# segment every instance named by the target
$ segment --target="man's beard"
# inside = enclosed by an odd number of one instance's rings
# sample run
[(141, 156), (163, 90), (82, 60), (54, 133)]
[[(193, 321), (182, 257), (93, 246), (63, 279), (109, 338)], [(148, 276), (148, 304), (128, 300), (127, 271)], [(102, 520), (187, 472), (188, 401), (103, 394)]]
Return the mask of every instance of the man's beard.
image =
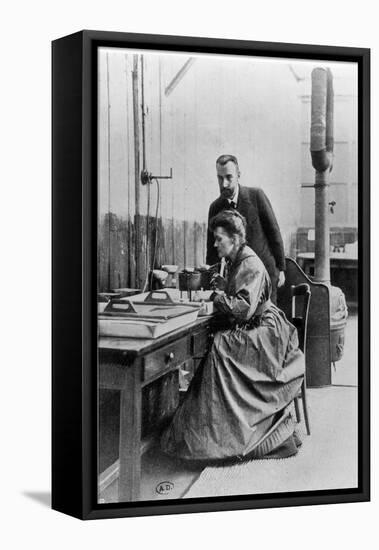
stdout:
[(221, 193), (221, 195), (223, 198), (230, 199), (235, 195), (234, 191), (228, 190), (223, 190)]

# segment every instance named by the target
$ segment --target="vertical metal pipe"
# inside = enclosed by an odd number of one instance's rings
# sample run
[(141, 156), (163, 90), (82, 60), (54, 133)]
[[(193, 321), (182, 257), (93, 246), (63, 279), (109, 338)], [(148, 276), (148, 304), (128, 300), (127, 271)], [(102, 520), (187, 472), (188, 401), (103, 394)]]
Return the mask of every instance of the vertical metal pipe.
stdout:
[(129, 55), (125, 53), (125, 86), (126, 92), (125, 96), (126, 104), (126, 116), (125, 120), (127, 141), (126, 151), (127, 165), (127, 203), (128, 247), (128, 269), (126, 286), (135, 287), (135, 264), (133, 252), (132, 219), (131, 221), (131, 194), (130, 171), (130, 152), (131, 148), (130, 137), (130, 126), (129, 121), (130, 109), (129, 104), (130, 100), (129, 93)]
[(314, 276), (315, 280), (319, 282), (330, 283), (330, 259), (329, 255), (330, 241), (328, 202), (329, 180), (329, 170), (323, 171), (316, 171), (315, 180), (315, 271)]
[[(333, 78), (332, 73), (330, 69), (327, 69), (327, 92), (326, 115), (326, 130), (325, 141), (326, 151), (332, 154), (334, 147), (334, 101)], [(332, 169), (332, 155), (329, 156), (330, 164), (330, 172)]]
[(132, 74), (133, 88), (133, 111), (134, 133), (134, 152), (135, 174), (135, 236), (136, 234), (135, 245), (136, 277), (136, 282), (138, 287), (142, 285), (140, 259), (141, 245), (140, 220), (140, 147), (139, 124), (139, 98), (138, 75), (138, 56), (137, 54), (133, 56), (133, 70)]
[(329, 250), (330, 246), (328, 197), (329, 177), (332, 165), (333, 137), (333, 97), (332, 76), (330, 71), (323, 68), (317, 68), (312, 71), (311, 133), (311, 148), (312, 164), (316, 171), (315, 176), (315, 279), (320, 282), (330, 283), (330, 267)]
[(326, 158), (325, 153), (326, 143), (326, 115), (327, 93), (327, 74), (325, 69), (321, 68), (315, 68), (312, 72), (311, 120), (310, 151), (311, 149), (313, 167), (317, 170), (325, 169), (329, 166), (325, 164)]
[[(146, 168), (146, 145), (145, 122), (146, 113), (145, 112), (145, 97), (144, 62), (144, 57), (143, 55), (140, 56), (141, 74), (141, 119), (142, 141), (142, 168), (145, 172)], [(146, 249), (145, 253), (146, 259), (146, 269), (147, 271), (146, 276), (147, 278), (150, 267), (150, 244), (149, 246), (150, 238), (150, 210), (151, 190), (151, 186), (147, 184), (147, 204), (146, 227)], [(154, 266), (151, 267), (154, 269)]]
[(142, 134), (142, 167), (144, 171), (146, 168), (146, 147), (145, 126), (145, 115), (146, 117), (145, 108), (145, 100), (144, 77), (144, 56), (142, 55), (140, 56), (141, 68), (141, 112)]
[(107, 290), (110, 291), (111, 287), (111, 131), (110, 114), (111, 110), (110, 99), (110, 86), (109, 63), (109, 55), (107, 52), (106, 56), (107, 84), (107, 145), (108, 177), (108, 245), (108, 258), (107, 281)]

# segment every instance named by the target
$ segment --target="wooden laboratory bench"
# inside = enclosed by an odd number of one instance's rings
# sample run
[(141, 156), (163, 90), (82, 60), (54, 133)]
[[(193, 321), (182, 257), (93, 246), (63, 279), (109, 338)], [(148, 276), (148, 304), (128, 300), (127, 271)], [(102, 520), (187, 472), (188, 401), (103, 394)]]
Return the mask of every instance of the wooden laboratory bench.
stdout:
[(99, 390), (116, 390), (120, 391), (119, 428), (119, 459), (99, 474), (98, 495), (118, 477), (118, 502), (138, 501), (140, 497), (141, 465), (141, 456), (149, 444), (149, 438), (142, 439), (142, 389), (179, 368), (182, 364), (191, 359), (199, 359), (205, 355), (209, 347), (211, 328), (211, 317), (200, 317), (193, 323), (155, 339), (147, 339), (99, 337)]

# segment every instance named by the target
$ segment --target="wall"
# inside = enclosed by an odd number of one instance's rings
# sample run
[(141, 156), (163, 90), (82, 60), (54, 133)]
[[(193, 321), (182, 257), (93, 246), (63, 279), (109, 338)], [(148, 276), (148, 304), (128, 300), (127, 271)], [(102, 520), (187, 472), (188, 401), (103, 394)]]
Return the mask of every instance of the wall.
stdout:
[[(215, 170), (215, 159), (226, 151), (239, 157), (242, 185), (262, 187), (271, 201), (282, 231), (287, 254), (293, 245), (293, 235), (300, 221), (300, 121), (301, 105), (298, 82), (294, 76), (289, 61), (265, 60), (254, 58), (198, 56), (190, 58), (187, 54), (138, 54), (125, 50), (103, 49), (99, 56), (99, 290), (144, 284), (147, 268), (153, 264), (155, 237), (158, 245), (154, 265), (170, 264), (195, 266), (204, 263), (208, 205), (219, 195)], [(138, 131), (140, 168), (145, 167), (155, 175), (168, 175), (172, 167), (173, 180), (160, 180), (158, 236), (153, 222), (157, 200), (157, 184), (142, 186), (136, 179), (132, 72), (138, 62)], [(182, 78), (175, 79), (183, 67), (188, 67)]]

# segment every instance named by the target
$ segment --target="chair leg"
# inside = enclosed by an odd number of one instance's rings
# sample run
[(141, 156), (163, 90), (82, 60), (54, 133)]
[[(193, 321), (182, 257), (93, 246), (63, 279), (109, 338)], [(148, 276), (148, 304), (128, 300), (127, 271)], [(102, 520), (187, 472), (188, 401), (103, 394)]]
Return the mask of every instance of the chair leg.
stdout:
[(298, 397), (295, 397), (294, 400), (295, 411), (296, 415), (296, 419), (297, 423), (300, 423), (301, 419), (301, 415), (299, 406)]
[(301, 392), (302, 392), (302, 396), (303, 406), (304, 416), (307, 433), (309, 435), (311, 434), (309, 418), (308, 411), (307, 402), (306, 391), (306, 387), (305, 382), (303, 382)]

